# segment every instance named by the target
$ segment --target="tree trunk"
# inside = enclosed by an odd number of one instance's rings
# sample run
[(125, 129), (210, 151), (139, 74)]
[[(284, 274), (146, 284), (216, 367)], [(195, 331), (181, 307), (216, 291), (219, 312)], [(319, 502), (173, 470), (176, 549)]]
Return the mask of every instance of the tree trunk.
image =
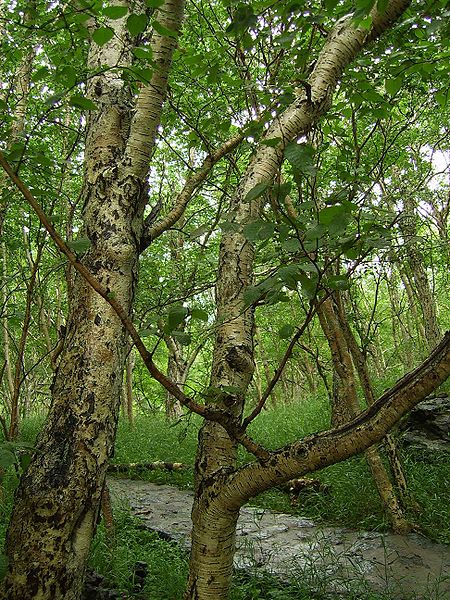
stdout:
[[(369, 407), (375, 400), (367, 371), (363, 364), (363, 358), (357, 350), (355, 341), (347, 323), (343, 327), (342, 322), (344, 318), (342, 311), (339, 320), (339, 312), (334, 307), (332, 298), (328, 298), (319, 306), (318, 310), (320, 321), (329, 344), (332, 356), (336, 385), (336, 392), (333, 396), (332, 415), (332, 426), (341, 426), (355, 418), (361, 411), (357, 394), (354, 364), (357, 368)], [(374, 446), (365, 451), (365, 457), (385, 510), (395, 533), (407, 533), (411, 528), (403, 514), (388, 474), (385, 468), (378, 450)]]
[[(6, 544), (10, 567), (0, 597), (10, 600), (78, 600), (82, 590), (86, 558), (96, 526), (104, 480), (115, 437), (125, 359), (126, 337), (123, 325), (110, 306), (78, 275), (73, 286), (63, 353), (52, 384), (52, 405), (48, 419), (38, 440), (35, 453), (17, 491)], [(81, 260), (104, 287), (111, 291), (129, 316), (136, 283), (139, 247), (142, 233), (148, 168), (166, 88), (168, 71), (175, 42), (174, 37), (152, 32), (153, 60), (158, 67), (153, 73), (151, 84), (143, 87), (134, 107), (131, 92), (115, 67), (132, 64), (132, 50), (137, 38), (130, 38), (125, 17), (108, 23), (115, 33), (111, 41), (101, 46), (91, 44), (88, 65), (94, 72), (101, 65), (101, 72), (89, 79), (88, 94), (99, 107), (89, 115), (86, 140), (84, 190), (84, 235), (91, 244)], [(173, 31), (179, 31), (183, 9), (182, 1), (167, 0), (156, 15), (161, 25)], [(146, 6), (143, 1), (139, 9), (145, 13)]]
[[(390, 2), (383, 15), (373, 12), (373, 28), (369, 31), (356, 27), (350, 15), (339, 20), (334, 30), (330, 33), (309, 80), (308, 94), (302, 89), (293, 103), (272, 122), (263, 139), (281, 140), (274, 146), (259, 145), (233, 198), (229, 214), (237, 231), (224, 231), (221, 242), (216, 290), (217, 310), (217, 323), (211, 381), (213, 390), (223, 390), (222, 394), (215, 393), (214, 404), (227, 410), (235, 417), (241, 417), (245, 397), (254, 369), (253, 347), (254, 327), (253, 307), (245, 308), (244, 291), (253, 281), (253, 248), (242, 233), (242, 226), (258, 217), (261, 201), (247, 199), (247, 195), (257, 184), (270, 183), (278, 172), (283, 158), (283, 150), (287, 143), (308, 131), (314, 122), (327, 111), (331, 103), (331, 96), (345, 67), (353, 60), (368, 41), (377, 37), (397, 19), (408, 6), (408, 1)], [(206, 423), (200, 431), (196, 467), (196, 481), (193, 511), (193, 530), (189, 580), (185, 598), (189, 600), (227, 600), (231, 579), (234, 548), (235, 529), (240, 507), (248, 498), (243, 494), (238, 500), (224, 501), (227, 491), (224, 487), (226, 474), (234, 471), (236, 464), (236, 443), (218, 423)], [(213, 501), (220, 493), (223, 500)]]
[(404, 248), (415, 286), (415, 291), (419, 300), (423, 318), (423, 324), (425, 331), (425, 342), (430, 352), (441, 338), (441, 333), (438, 321), (436, 303), (428, 278), (422, 253), (419, 248), (417, 242), (417, 229), (415, 209), (415, 201), (413, 195), (406, 191), (403, 196), (404, 208), (400, 225), (404, 239)]
[(134, 426), (133, 395), (133, 370), (135, 361), (134, 359), (133, 348), (128, 346), (127, 359), (126, 357), (125, 380), (125, 389), (123, 390), (124, 412), (131, 428), (135, 427)]

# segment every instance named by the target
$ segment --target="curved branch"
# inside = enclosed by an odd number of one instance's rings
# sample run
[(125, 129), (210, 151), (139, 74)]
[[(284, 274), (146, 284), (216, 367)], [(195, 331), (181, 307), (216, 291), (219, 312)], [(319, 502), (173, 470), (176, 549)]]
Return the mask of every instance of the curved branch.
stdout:
[(127, 313), (111, 292), (105, 288), (101, 284), (79, 260), (77, 256), (67, 245), (55, 229), (47, 216), (28, 188), (16, 174), (0, 150), (0, 164), (35, 212), (41, 222), (61, 252), (65, 255), (72, 266), (101, 297), (112, 307), (133, 341), (146, 367), (152, 376), (173, 396), (185, 407), (206, 419), (219, 423), (237, 441), (261, 461), (269, 457), (268, 451), (248, 436), (233, 415), (227, 411), (213, 407), (200, 404), (187, 396), (183, 392), (174, 382), (158, 369), (152, 359), (152, 355), (147, 349)]
[(144, 231), (140, 246), (140, 252), (144, 251), (150, 244), (155, 239), (179, 220), (183, 214), (186, 207), (199, 185), (206, 179), (212, 168), (218, 161), (237, 147), (245, 137), (243, 131), (230, 138), (225, 142), (216, 150), (205, 158), (200, 168), (188, 178), (182, 190), (178, 195), (172, 208), (167, 215), (153, 225), (151, 218), (144, 223)]
[[(362, 452), (382, 439), (396, 422), (406, 413), (444, 382), (450, 376), (450, 332), (447, 332), (440, 343), (423, 363), (402, 378), (373, 404), (351, 421), (337, 428), (307, 437), (270, 453), (270, 458), (265, 462), (248, 464), (229, 476), (225, 500), (235, 507), (241, 506), (250, 498), (270, 488), (294, 477), (298, 477), (336, 463)], [(224, 496), (218, 500), (224, 501)]]
[(150, 373), (158, 381), (187, 408), (207, 418), (212, 418), (216, 420), (222, 420), (224, 415), (222, 411), (211, 410), (187, 397), (178, 387), (157, 368), (131, 320), (121, 305), (110, 291), (103, 287), (79, 259), (77, 255), (70, 249), (54, 227), (42, 208), (28, 188), (16, 174), (5, 158), (2, 152), (0, 152), (0, 164), (13, 182), (33, 209), (58, 248), (67, 258), (69, 262), (74, 268), (88, 283), (114, 310), (129, 334)]

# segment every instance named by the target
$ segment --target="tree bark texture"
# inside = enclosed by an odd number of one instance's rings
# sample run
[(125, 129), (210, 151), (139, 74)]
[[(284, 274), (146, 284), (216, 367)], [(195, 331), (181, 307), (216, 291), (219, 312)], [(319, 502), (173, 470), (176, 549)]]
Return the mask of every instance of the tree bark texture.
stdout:
[[(362, 358), (357, 350), (353, 336), (342, 313), (339, 320), (339, 310), (334, 305), (333, 299), (330, 297), (319, 306), (318, 310), (320, 321), (329, 345), (332, 357), (336, 387), (332, 405), (332, 425), (337, 426), (343, 425), (357, 416), (362, 411), (358, 399), (355, 372), (356, 365), (368, 405), (373, 405), (374, 399), (372, 389), (368, 376), (367, 370), (363, 368)], [(395, 533), (405, 533), (411, 529), (404, 516), (393, 486), (377, 448), (372, 447), (365, 450), (365, 457), (384, 508)]]
[(404, 241), (404, 249), (408, 263), (408, 270), (411, 274), (414, 285), (414, 290), (418, 299), (423, 319), (423, 325), (425, 332), (425, 341), (427, 348), (431, 351), (438, 342), (441, 336), (441, 333), (438, 321), (436, 302), (430, 284), (424, 263), (424, 259), (421, 251), (418, 246), (417, 239), (417, 229), (415, 209), (415, 199), (406, 191), (403, 196), (404, 208), (400, 225)]
[[(125, 359), (126, 337), (123, 325), (110, 306), (78, 275), (72, 291), (64, 348), (52, 385), (52, 405), (48, 419), (39, 438), (33, 459), (18, 488), (7, 537), (9, 568), (0, 597), (10, 600), (78, 600), (82, 590), (86, 558), (96, 526), (104, 480), (115, 437)], [(100, 73), (89, 78), (88, 93), (99, 109), (90, 113), (87, 127), (83, 197), (84, 234), (91, 244), (81, 260), (103, 286), (109, 290), (130, 316), (137, 275), (137, 264), (146, 198), (146, 178), (167, 82), (167, 75), (175, 42), (174, 38), (153, 32), (152, 47), (156, 68), (150, 85), (143, 88), (135, 106), (128, 86), (120, 76), (120, 68), (132, 64), (133, 40), (127, 31), (126, 17), (109, 22), (116, 35), (104, 46), (91, 45), (87, 66), (93, 71), (101, 66)], [(182, 20), (183, 2), (168, 0), (159, 10), (158, 20), (165, 27), (178, 32)]]
[[(310, 98), (302, 89), (294, 102), (272, 122), (263, 139), (282, 139), (276, 146), (259, 145), (233, 198), (230, 211), (233, 228), (223, 234), (221, 241), (216, 289), (217, 323), (211, 380), (211, 387), (224, 392), (213, 400), (239, 418), (242, 414), (244, 401), (254, 370), (254, 319), (252, 307), (246, 308), (244, 298), (245, 289), (253, 283), (253, 246), (242, 233), (242, 226), (258, 217), (261, 201), (245, 201), (247, 194), (259, 183), (270, 183), (279, 171), (285, 146), (298, 136), (307, 133), (313, 125), (330, 107), (333, 93), (344, 70), (368, 42), (377, 37), (401, 15), (409, 4), (409, 0), (390, 1), (383, 15), (373, 11), (373, 26), (369, 31), (355, 26), (351, 15), (341, 18), (330, 33), (309, 79)], [(186, 600), (227, 600), (231, 580), (234, 550), (235, 527), (242, 502), (236, 497), (225, 506), (222, 501), (213, 502), (217, 494), (222, 498), (228, 495), (228, 488), (223, 479), (226, 474), (234, 470), (236, 465), (236, 444), (221, 425), (207, 422), (200, 431), (196, 465), (196, 481), (194, 505), (192, 513), (193, 529), (189, 580), (185, 596)]]

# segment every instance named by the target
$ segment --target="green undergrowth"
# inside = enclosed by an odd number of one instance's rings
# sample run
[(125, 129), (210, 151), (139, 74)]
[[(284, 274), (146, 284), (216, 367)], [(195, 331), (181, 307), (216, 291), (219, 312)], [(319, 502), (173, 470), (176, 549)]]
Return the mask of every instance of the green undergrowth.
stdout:
[(180, 600), (183, 595), (188, 569), (188, 555), (177, 543), (162, 540), (154, 533), (141, 527), (137, 519), (133, 518), (125, 506), (120, 508), (116, 508), (114, 513), (115, 521), (114, 533), (106, 532), (102, 522), (101, 523), (91, 549), (89, 565), (92, 569), (104, 576), (109, 587), (126, 593), (126, 597), (132, 598), (138, 592), (135, 588), (136, 581), (134, 575), (137, 562), (142, 562), (146, 564), (148, 572), (145, 578), (145, 586), (139, 592), (139, 596), (159, 600)]
[[(89, 565), (108, 579), (108, 585), (124, 592), (124, 598), (138, 597), (133, 590), (133, 572), (137, 562), (145, 562), (150, 569), (142, 596), (156, 600), (182, 599), (188, 567), (186, 552), (176, 544), (159, 539), (156, 534), (144, 530), (124, 506), (115, 510), (115, 532), (113, 537), (107, 535), (101, 523), (92, 548)], [(293, 507), (289, 494), (279, 489), (273, 489), (250, 500), (252, 505), (271, 510), (301, 515), (317, 522), (380, 531), (387, 530), (386, 520), (369, 472), (363, 457), (358, 456), (310, 475), (327, 485), (327, 492), (304, 492)], [(184, 489), (193, 487), (193, 471), (200, 420), (195, 415), (168, 425), (162, 413), (150, 415), (137, 415), (133, 428), (124, 419), (119, 422), (116, 447), (113, 462), (121, 464), (159, 461), (180, 462), (187, 466), (182, 471), (170, 472), (162, 470), (146, 471), (137, 475), (131, 471), (121, 476), (177, 486)], [(411, 494), (420, 511), (409, 513), (409, 517), (430, 539), (450, 544), (450, 513), (448, 509), (450, 482), (450, 458), (436, 457), (431, 461), (403, 452), (402, 456)], [(249, 433), (268, 448), (275, 448), (328, 427), (328, 410), (319, 400), (308, 404), (282, 405), (263, 412), (250, 428)], [(294, 572), (290, 581), (283, 581), (264, 573), (257, 567), (236, 575), (231, 600), (326, 600), (326, 576), (320, 573), (311, 579), (314, 568), (308, 572)], [(0, 506), (0, 535), (3, 540), (17, 480), (15, 473), (9, 469), (3, 480), (4, 488)], [(389, 600), (389, 596), (376, 594), (364, 589), (357, 583), (345, 592), (349, 600)], [(21, 440), (33, 443), (42, 424), (42, 417), (23, 422)], [(246, 452), (239, 450), (239, 463), (243, 464), (253, 459)]]
[[(89, 567), (102, 575), (106, 579), (103, 585), (121, 592), (123, 598), (148, 598), (152, 600), (182, 600), (188, 572), (188, 553), (178, 544), (162, 540), (154, 533), (142, 527), (138, 520), (131, 515), (124, 505), (115, 509), (115, 528), (113, 533), (105, 531), (103, 524), (100, 525), (90, 553)], [(283, 579), (263, 571), (255, 564), (235, 573), (230, 594), (230, 600), (340, 600), (344, 597), (348, 600), (394, 600), (394, 596), (387, 593), (375, 593), (361, 580), (348, 581), (340, 578), (335, 572), (325, 573), (321, 567), (312, 563), (301, 566), (292, 564), (292, 575)], [(135, 569), (138, 563), (145, 563), (148, 570), (144, 587), (136, 589)], [(340, 589), (340, 594), (331, 594), (329, 589)], [(430, 595), (430, 599), (439, 597)]]
[[(302, 515), (318, 522), (371, 530), (386, 531), (388, 526), (379, 498), (363, 456), (357, 456), (309, 475), (328, 485), (328, 492), (303, 492), (293, 507), (289, 494), (276, 488), (251, 499), (250, 504), (271, 510)], [(140, 473), (139, 479), (186, 488), (193, 488), (193, 469), (198, 431), (200, 422), (195, 418), (170, 425), (166, 423), (162, 414), (149, 417), (137, 417), (134, 429), (122, 421), (119, 426), (114, 462), (123, 463), (159, 461), (183, 462), (188, 468), (178, 472), (159, 470)], [(448, 509), (450, 482), (450, 457), (435, 457), (431, 463), (424, 456), (418, 459), (404, 450), (402, 457), (412, 498), (418, 505), (419, 510), (408, 513), (408, 518), (418, 526), (420, 530), (432, 539), (445, 543), (450, 543), (450, 514)], [(325, 408), (319, 404), (308, 406), (291, 404), (264, 411), (252, 425), (250, 433), (260, 442), (271, 448), (276, 448), (326, 427), (328, 416)], [(252, 459), (246, 452), (240, 450), (239, 460), (242, 465)], [(130, 472), (123, 476), (136, 477)]]

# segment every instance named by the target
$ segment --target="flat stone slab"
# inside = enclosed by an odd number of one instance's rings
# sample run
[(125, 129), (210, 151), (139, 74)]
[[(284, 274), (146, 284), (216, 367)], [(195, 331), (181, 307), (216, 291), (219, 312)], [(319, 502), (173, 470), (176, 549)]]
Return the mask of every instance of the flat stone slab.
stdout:
[[(314, 589), (346, 595), (351, 589), (354, 594), (355, 586), (389, 593), (398, 600), (412, 597), (418, 600), (450, 600), (450, 547), (432, 542), (426, 538), (414, 533), (403, 536), (383, 533), (359, 531), (347, 528), (321, 526), (308, 519), (251, 507), (243, 507), (238, 520), (235, 563), (236, 568), (261, 569), (282, 577), (293, 576), (307, 583)], [(140, 519), (146, 527), (160, 534), (163, 538), (177, 540), (188, 549), (190, 547), (192, 492), (165, 485), (126, 479), (109, 480), (110, 489), (114, 499), (128, 502), (134, 515)]]

